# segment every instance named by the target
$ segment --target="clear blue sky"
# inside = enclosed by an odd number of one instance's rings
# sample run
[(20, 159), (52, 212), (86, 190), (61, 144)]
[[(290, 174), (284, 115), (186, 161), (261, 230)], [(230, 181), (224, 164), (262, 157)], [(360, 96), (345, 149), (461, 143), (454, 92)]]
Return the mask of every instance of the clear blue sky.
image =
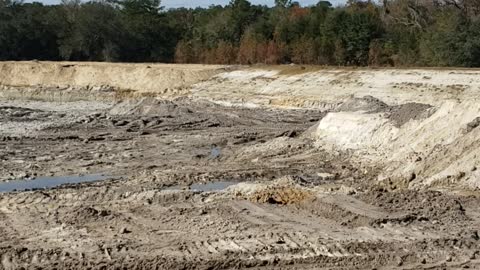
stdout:
[[(162, 0), (162, 6), (165, 6), (166, 8), (189, 7), (195, 7), (199, 6), (203, 7), (207, 7), (212, 4), (219, 4), (223, 5), (228, 4), (231, 0)], [(254, 4), (258, 4), (273, 5), (274, 0), (250, 0), (250, 2)], [(61, 0), (27, 0), (24, 2), (31, 2), (35, 1), (40, 2), (47, 4), (58, 4)], [(300, 4), (305, 5), (310, 5), (315, 4), (320, 0), (297, 0)], [(341, 4), (345, 2), (344, 0), (331, 0), (330, 2), (334, 5)]]

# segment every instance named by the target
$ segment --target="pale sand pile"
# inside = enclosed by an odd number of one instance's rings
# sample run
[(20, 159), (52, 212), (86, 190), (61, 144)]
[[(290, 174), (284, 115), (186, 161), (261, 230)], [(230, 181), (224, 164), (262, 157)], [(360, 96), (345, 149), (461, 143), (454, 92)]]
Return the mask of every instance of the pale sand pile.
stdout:
[(58, 86), (63, 87), (73, 86), (80, 87), (92, 87), (109, 86), (117, 89), (126, 90), (131, 90), (143, 92), (163, 92), (169, 89), (175, 89), (184, 88), (201, 81), (205, 80), (218, 73), (225, 70), (223, 66), (209, 65), (180, 65), (158, 64), (135, 64), (113, 63), (71, 62), (0, 62), (0, 85), (15, 86), (33, 86), (40, 85), (46, 87)]

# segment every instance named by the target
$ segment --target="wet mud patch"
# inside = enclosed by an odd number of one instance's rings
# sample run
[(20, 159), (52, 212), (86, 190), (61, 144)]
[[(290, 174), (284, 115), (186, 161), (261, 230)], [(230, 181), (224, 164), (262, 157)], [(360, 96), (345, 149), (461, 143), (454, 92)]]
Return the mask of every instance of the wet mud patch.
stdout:
[[(235, 159), (239, 154), (239, 148), (257, 144), (263, 144), (274, 139), (288, 138), (293, 139), (312, 125), (309, 119), (321, 117), (322, 112), (301, 110), (286, 111), (277, 109), (241, 108), (225, 107), (205, 101), (193, 101), (187, 98), (179, 98), (167, 101), (150, 98), (119, 102), (112, 107), (97, 104), (91, 108), (84, 102), (73, 102), (68, 104), (41, 102), (11, 102), (13, 107), (39, 108), (55, 115), (50, 121), (38, 123), (31, 121), (22, 126), (10, 121), (3, 131), (16, 135), (16, 140), (5, 142), (5, 147), (0, 147), (0, 160), (4, 160), (0, 169), (0, 181), (4, 181), (20, 179), (19, 175), (66, 175), (77, 173), (103, 172), (130, 176), (142, 173), (153, 174), (156, 170), (181, 175), (170, 181), (169, 177), (160, 179), (166, 184), (191, 184), (196, 182), (233, 181), (250, 171), (258, 171), (256, 167), (261, 167), (263, 171), (274, 171), (281, 175), (298, 165), (285, 165), (280, 168), (271, 168), (271, 165), (259, 165), (269, 160), (262, 160), (255, 165)], [(205, 179), (194, 177), (200, 173), (216, 174), (217, 180), (209, 176)], [(287, 157), (293, 155), (292, 148), (284, 148), (283, 155)], [(192, 176), (185, 180), (179, 179), (183, 174)], [(59, 118), (56, 113), (66, 113), (67, 117)], [(265, 152), (262, 156), (273, 155), (265, 149), (259, 149)]]
[(33, 180), (19, 180), (7, 182), (0, 183), (0, 193), (19, 191), (23, 191), (32, 190), (53, 188), (58, 187), (64, 185), (69, 185), (94, 182), (104, 180), (111, 178), (111, 177), (99, 174), (91, 174), (93, 175), (75, 176), (49, 177), (40, 177)]

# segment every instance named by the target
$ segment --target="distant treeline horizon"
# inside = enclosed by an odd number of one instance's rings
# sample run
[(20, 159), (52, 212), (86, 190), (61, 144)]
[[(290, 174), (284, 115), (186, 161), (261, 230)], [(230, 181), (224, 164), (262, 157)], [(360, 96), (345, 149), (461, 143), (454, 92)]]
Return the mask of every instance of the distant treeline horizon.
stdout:
[(181, 8), (164, 10), (159, 0), (114, 0), (83, 2), (76, 0), (67, 0), (58, 5), (48, 5), (0, 0), (0, 60), (23, 60), (139, 62), (192, 63), (215, 64), (283, 64), (288, 63), (322, 65), (357, 66), (438, 66), (480, 67), (480, 0), (385, 0), (381, 3), (350, 0), (343, 6), (333, 7), (329, 1), (319, 1), (316, 5), (306, 6), (287, 0), (275, 0), (275, 6), (253, 5), (248, 0), (232, 0), (229, 5), (195, 9)]

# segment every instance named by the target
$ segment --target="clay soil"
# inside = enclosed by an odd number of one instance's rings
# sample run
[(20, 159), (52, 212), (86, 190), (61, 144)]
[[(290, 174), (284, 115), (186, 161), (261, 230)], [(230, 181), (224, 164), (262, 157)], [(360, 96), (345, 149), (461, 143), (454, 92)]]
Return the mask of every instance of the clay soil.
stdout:
[[(39, 177), (102, 174), (110, 176), (108, 180), (53, 188), (0, 194), (0, 269), (383, 269), (480, 269), (480, 198), (476, 195), (425, 190), (409, 190), (393, 185), (384, 186), (375, 181), (382, 168), (358, 166), (350, 161), (348, 153), (326, 151), (316, 147), (308, 132), (327, 113), (318, 110), (270, 109), (225, 107), (205, 101), (180, 98), (169, 101), (148, 98), (114, 103), (90, 102), (73, 102), (65, 103), (11, 100), (0, 102), (0, 183), (21, 179), (32, 181)], [(189, 188), (193, 184), (205, 184), (229, 181), (229, 186), (218, 190), (206, 191)]]

